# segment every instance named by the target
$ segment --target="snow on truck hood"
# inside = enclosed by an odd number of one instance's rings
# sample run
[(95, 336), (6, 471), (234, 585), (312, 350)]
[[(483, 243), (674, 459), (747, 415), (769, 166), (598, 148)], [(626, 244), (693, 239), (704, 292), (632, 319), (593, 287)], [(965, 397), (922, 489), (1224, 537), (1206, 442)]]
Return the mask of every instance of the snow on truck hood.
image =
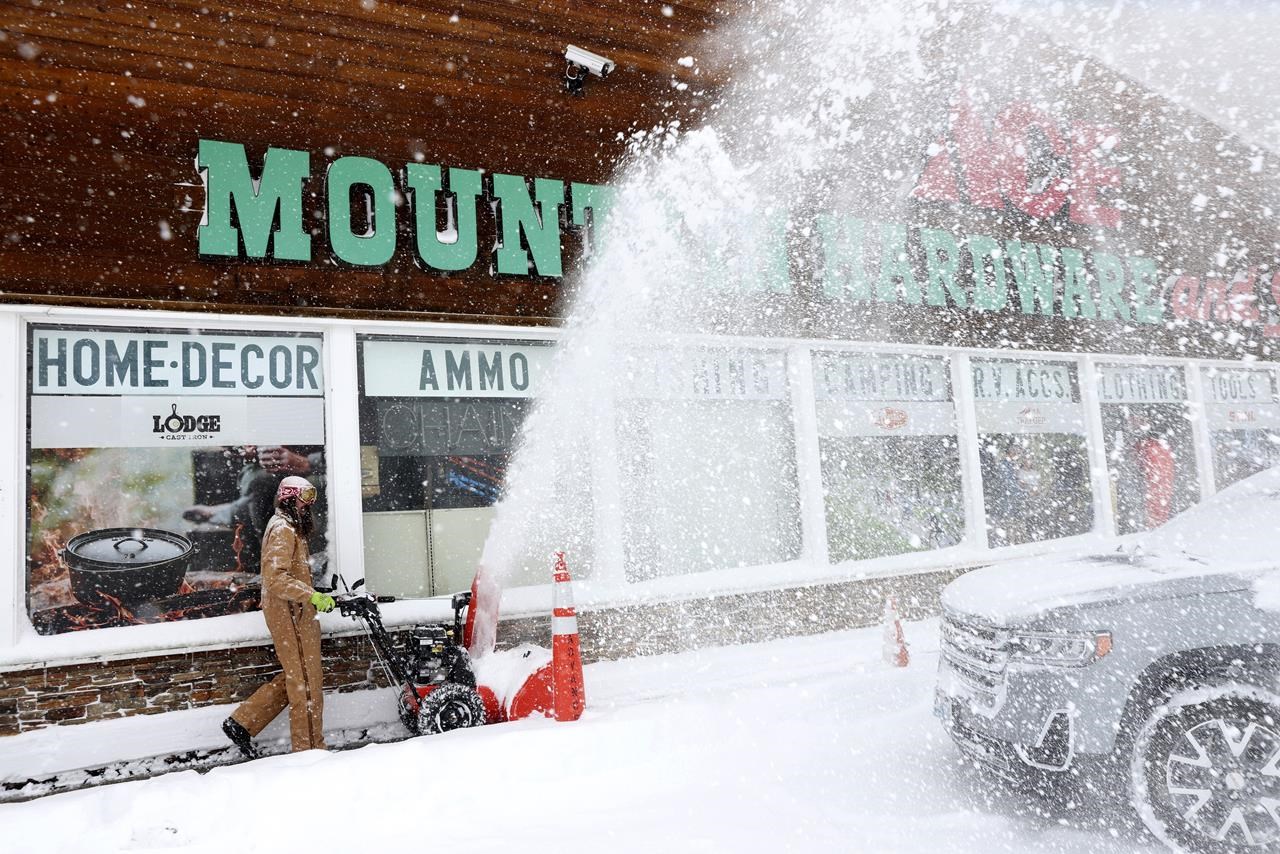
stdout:
[(1126, 552), (1096, 551), (1066, 555), (1048, 555), (975, 570), (950, 583), (943, 593), (943, 604), (948, 610), (978, 617), (1001, 627), (1026, 624), (1051, 610), (1125, 598), (1146, 598), (1190, 592), (1222, 591), (1247, 587), (1236, 566), (1225, 570), (1187, 553), (1143, 553), (1132, 560)]
[(1183, 513), (1160, 528), (1143, 534), (1112, 538), (1085, 551), (1079, 549), (1015, 561), (973, 571), (952, 582), (943, 592), (944, 607), (1004, 626), (1023, 624), (1050, 610), (1121, 598), (1142, 598), (1245, 589), (1259, 573), (1280, 566), (1280, 466), (1249, 477)]

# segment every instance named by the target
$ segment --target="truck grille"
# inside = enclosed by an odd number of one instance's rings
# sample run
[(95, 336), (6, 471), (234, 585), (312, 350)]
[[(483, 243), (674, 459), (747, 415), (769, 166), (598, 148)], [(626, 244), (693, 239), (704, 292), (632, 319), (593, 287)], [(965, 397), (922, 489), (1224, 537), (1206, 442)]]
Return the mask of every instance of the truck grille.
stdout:
[(962, 617), (954, 612), (945, 612), (942, 623), (941, 650), (946, 665), (973, 694), (975, 705), (989, 709), (996, 707), (1003, 699), (1006, 669), (1008, 661), (1007, 633), (1003, 630), (967, 616)]

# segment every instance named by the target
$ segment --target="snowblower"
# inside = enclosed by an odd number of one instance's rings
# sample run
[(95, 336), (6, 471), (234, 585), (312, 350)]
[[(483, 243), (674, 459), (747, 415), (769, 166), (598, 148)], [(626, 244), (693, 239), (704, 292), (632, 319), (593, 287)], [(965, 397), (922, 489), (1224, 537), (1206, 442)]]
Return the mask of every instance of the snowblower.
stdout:
[[(578, 720), (585, 706), (582, 664), (569, 576), (564, 553), (557, 552), (553, 576), (555, 586), (551, 649), (527, 643), (498, 652), (494, 645), (501, 589), (483, 567), (477, 573), (471, 590), (452, 595), (453, 624), (416, 625), (392, 635), (383, 624), (379, 605), (396, 601), (395, 597), (362, 592), (363, 578), (349, 589), (340, 575), (333, 575), (331, 590), (340, 613), (360, 622), (370, 640), (376, 658), (390, 684), (396, 687), (399, 718), (414, 736), (544, 715), (559, 721)], [(472, 653), (482, 672), (479, 683)]]
[[(478, 688), (468, 652), (461, 642), (463, 630), (463, 612), (468, 609), (472, 594), (468, 592), (455, 594), (451, 601), (454, 617), (453, 624), (416, 625), (394, 636), (385, 629), (379, 605), (396, 601), (394, 596), (378, 596), (358, 590), (364, 583), (362, 578), (349, 589), (339, 575), (334, 575), (331, 589), (340, 613), (361, 623), (369, 639), (376, 658), (389, 683), (398, 688), (397, 707), (400, 720), (413, 735), (430, 734), (485, 724), (489, 719), (482, 690)], [(336, 592), (340, 582), (343, 592)]]

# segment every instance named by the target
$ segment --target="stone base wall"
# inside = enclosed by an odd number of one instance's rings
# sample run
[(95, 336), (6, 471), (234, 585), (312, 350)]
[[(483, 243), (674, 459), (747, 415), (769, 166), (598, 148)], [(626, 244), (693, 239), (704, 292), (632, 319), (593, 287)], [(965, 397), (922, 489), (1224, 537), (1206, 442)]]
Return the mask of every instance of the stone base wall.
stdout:
[[(41, 668), (0, 673), (0, 736), (30, 731), (54, 724), (72, 724), (144, 714), (151, 714), (240, 701), (280, 672), (271, 644)], [(387, 682), (373, 662), (373, 650), (363, 635), (324, 639), (322, 647), (327, 690), (348, 691), (376, 687)]]
[[(577, 617), (585, 662), (685, 651), (701, 647), (735, 645), (877, 625), (882, 621), (886, 597), (893, 597), (900, 616), (906, 620), (922, 619), (940, 614), (940, 592), (947, 583), (974, 566), (902, 576), (884, 577), (660, 603), (631, 605), (582, 613)], [(503, 621), (500, 628), (500, 641), (511, 646), (521, 642), (550, 645), (550, 616)]]
[[(938, 613), (941, 588), (962, 569), (604, 609), (579, 614), (582, 651), (586, 662), (681, 651), (706, 646), (738, 644), (873, 625), (881, 621), (885, 597), (894, 596), (903, 619), (919, 619)], [(254, 646), (0, 672), (0, 737), (47, 727), (238, 702), (280, 671), (271, 645)], [(325, 637), (323, 645), (326, 690), (342, 692), (369, 689), (387, 684), (365, 635)], [(550, 646), (550, 617), (503, 620), (498, 637), (504, 646), (527, 642)]]

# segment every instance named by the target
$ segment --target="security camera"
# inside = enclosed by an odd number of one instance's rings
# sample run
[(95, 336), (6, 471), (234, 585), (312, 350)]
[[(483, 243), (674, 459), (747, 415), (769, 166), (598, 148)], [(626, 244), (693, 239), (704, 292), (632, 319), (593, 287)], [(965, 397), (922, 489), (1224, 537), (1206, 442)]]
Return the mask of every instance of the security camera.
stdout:
[(565, 51), (565, 57), (568, 62), (586, 69), (590, 73), (603, 78), (612, 72), (616, 66), (614, 62), (605, 57), (573, 45), (568, 45)]

